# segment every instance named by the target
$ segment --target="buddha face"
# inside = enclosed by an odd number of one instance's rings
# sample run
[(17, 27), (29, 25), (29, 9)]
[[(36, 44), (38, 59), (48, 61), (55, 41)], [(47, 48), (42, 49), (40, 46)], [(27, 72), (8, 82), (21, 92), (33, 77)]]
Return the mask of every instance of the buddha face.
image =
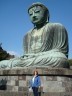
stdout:
[(38, 25), (36, 24), (41, 24), (44, 20), (45, 16), (44, 18), (45, 13), (44, 9), (40, 6), (35, 6), (29, 9), (29, 15), (32, 23)]

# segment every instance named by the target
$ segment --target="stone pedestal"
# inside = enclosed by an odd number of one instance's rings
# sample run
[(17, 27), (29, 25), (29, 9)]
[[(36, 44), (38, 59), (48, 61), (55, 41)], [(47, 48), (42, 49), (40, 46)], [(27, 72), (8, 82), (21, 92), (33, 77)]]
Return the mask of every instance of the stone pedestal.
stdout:
[(33, 73), (34, 70), (38, 70), (41, 80), (41, 91), (39, 92), (39, 96), (72, 96), (72, 69), (60, 68), (55, 68), (39, 67), (31, 67), (27, 68), (28, 67), (24, 68), (19, 68), (0, 70), (0, 82), (2, 79), (7, 81), (6, 86), (6, 90), (0, 90), (0, 96), (33, 96), (32, 89), (29, 93), (29, 87), (28, 89), (29, 83), (30, 79), (31, 80)]

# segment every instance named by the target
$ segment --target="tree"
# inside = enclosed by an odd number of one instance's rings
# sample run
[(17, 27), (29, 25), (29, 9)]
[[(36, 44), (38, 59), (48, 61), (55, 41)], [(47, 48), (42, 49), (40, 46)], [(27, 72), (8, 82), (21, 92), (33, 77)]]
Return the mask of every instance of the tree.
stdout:
[(0, 62), (2, 60), (6, 60), (16, 57), (13, 55), (9, 55), (11, 54), (7, 53), (7, 51), (3, 50), (2, 46), (1, 48), (2, 43), (0, 43)]

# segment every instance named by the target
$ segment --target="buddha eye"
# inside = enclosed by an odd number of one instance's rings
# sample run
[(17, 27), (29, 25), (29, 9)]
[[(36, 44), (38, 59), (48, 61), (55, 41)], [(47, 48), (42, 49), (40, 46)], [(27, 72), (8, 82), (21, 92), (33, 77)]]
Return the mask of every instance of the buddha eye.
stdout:
[(39, 13), (40, 11), (41, 10), (36, 10), (35, 13)]
[(32, 14), (33, 13), (29, 13), (30, 17)]
[(29, 12), (30, 17), (33, 13), (31, 12)]

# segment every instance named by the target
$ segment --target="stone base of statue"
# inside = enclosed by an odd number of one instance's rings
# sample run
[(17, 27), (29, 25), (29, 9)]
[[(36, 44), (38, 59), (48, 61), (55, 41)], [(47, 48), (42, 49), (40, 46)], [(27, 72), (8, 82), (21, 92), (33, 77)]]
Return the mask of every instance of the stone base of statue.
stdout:
[[(41, 89), (39, 91), (39, 96), (72, 96), (72, 69), (60, 68), (55, 68), (39, 67), (27, 67), (29, 68), (25, 67), (27, 68), (19, 68), (0, 70), (0, 96), (33, 96), (32, 90), (28, 88), (30, 79), (32, 78), (33, 72), (34, 70), (38, 70), (41, 80)], [(3, 82), (5, 83), (2, 83)]]

